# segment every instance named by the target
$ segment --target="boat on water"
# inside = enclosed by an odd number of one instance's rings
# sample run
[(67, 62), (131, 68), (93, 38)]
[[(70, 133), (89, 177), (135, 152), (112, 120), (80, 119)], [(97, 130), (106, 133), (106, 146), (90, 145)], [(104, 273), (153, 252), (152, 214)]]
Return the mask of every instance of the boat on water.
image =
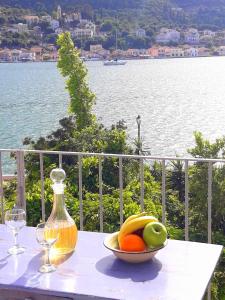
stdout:
[(102, 59), (103, 58), (95, 57), (80, 57), (82, 61), (86, 61), (84, 62), (89, 61), (101, 61)]
[(123, 60), (114, 59), (116, 60), (108, 60), (103, 62), (104, 66), (108, 66), (121, 65), (125, 65), (126, 63), (126, 61), (121, 61)]
[[(114, 58), (113, 58), (103, 61), (104, 66), (110, 66), (125, 65), (126, 63), (126, 61), (118, 59), (115, 55)], [(116, 34), (115, 38), (116, 42), (115, 52), (117, 52), (118, 49), (117, 42), (118, 37), (116, 36), (118, 35), (117, 32), (117, 26), (116, 29)], [(118, 23), (118, 20), (117, 21)]]

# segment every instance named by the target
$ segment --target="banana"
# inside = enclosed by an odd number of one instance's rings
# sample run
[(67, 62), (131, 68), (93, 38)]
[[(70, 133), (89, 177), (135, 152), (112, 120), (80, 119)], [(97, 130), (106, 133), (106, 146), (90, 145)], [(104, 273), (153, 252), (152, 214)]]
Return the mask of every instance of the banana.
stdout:
[(126, 224), (132, 220), (141, 216), (143, 216), (147, 214), (146, 212), (140, 212), (142, 213), (132, 215), (127, 218), (122, 225), (121, 228), (126, 225)]
[(145, 227), (145, 225), (151, 222), (158, 222), (158, 221), (155, 217), (151, 216), (140, 216), (133, 219), (132, 219), (121, 227), (121, 228), (118, 235), (118, 242), (120, 247), (121, 245), (121, 241), (123, 237), (137, 230)]

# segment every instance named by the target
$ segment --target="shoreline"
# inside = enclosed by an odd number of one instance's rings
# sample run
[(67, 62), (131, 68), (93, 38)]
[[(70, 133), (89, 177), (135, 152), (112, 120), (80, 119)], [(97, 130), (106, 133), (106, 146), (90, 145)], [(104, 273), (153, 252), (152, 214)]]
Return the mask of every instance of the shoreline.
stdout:
[[(136, 57), (128, 58), (118, 58), (118, 60), (123, 60), (127, 61), (132, 60), (155, 60), (180, 59), (192, 59), (203, 58), (214, 57), (212, 58), (219, 57), (225, 57), (225, 55), (211, 55), (207, 56), (193, 56), (175, 57), (159, 57), (141, 58), (134, 58)], [(55, 60), (50, 60), (48, 61), (16, 61), (18, 62), (10, 61), (0, 61), (0, 64), (18, 64), (37, 63), (56, 63), (59, 61)], [(94, 62), (99, 61), (103, 62), (106, 60), (102, 59), (89, 59), (85, 60), (82, 61), (86, 62)]]
[(52, 61), (54, 60), (51, 60), (47, 61), (15, 61), (17, 62), (13, 61), (0, 61), (0, 63), (16, 64), (20, 64), (35, 63), (43, 63), (48, 62), (46, 63), (53, 62), (57, 62), (57, 60)]

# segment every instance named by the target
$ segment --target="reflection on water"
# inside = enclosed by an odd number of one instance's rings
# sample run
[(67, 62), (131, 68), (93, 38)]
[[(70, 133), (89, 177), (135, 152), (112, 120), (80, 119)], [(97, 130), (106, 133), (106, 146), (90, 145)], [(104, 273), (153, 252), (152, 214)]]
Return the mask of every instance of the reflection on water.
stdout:
[[(141, 128), (146, 147), (150, 148), (153, 155), (165, 155), (186, 154), (186, 149), (194, 145), (193, 131), (198, 130), (211, 139), (222, 136), (224, 132), (224, 119), (225, 111), (224, 100), (225, 90), (224, 79), (225, 57), (215, 57), (210, 58), (147, 60), (128, 61), (125, 66), (107, 67), (103, 66), (102, 62), (88, 62), (90, 86), (97, 95), (97, 103), (94, 110), (103, 123), (108, 126), (122, 119), (126, 121), (131, 142), (137, 135), (136, 117), (139, 113), (142, 118)], [(57, 71), (55, 63), (29, 63), (27, 64), (0, 64), (0, 148), (14, 148), (22, 146), (22, 140), (27, 136), (36, 138), (48, 134), (50, 128), (57, 128), (59, 119), (67, 115), (68, 103), (68, 98), (64, 88), (64, 81)], [(5, 166), (5, 172), (11, 170)]]

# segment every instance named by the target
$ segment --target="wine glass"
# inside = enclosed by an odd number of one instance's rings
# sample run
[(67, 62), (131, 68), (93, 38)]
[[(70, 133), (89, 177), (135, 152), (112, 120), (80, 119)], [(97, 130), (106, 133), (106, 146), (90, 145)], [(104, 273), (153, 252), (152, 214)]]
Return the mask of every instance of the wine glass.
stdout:
[(18, 242), (18, 234), (21, 229), (26, 225), (26, 214), (24, 210), (23, 209), (13, 208), (13, 209), (6, 211), (5, 218), (5, 223), (8, 228), (12, 231), (14, 238), (14, 246), (8, 249), (8, 253), (13, 254), (19, 254), (24, 252), (25, 250), (25, 248), (20, 246)]
[(59, 227), (54, 223), (41, 223), (37, 225), (36, 230), (36, 238), (38, 243), (45, 249), (46, 253), (46, 260), (44, 264), (39, 268), (39, 272), (44, 273), (52, 272), (56, 270), (56, 267), (50, 263), (50, 250), (51, 248), (57, 240), (59, 235)]

